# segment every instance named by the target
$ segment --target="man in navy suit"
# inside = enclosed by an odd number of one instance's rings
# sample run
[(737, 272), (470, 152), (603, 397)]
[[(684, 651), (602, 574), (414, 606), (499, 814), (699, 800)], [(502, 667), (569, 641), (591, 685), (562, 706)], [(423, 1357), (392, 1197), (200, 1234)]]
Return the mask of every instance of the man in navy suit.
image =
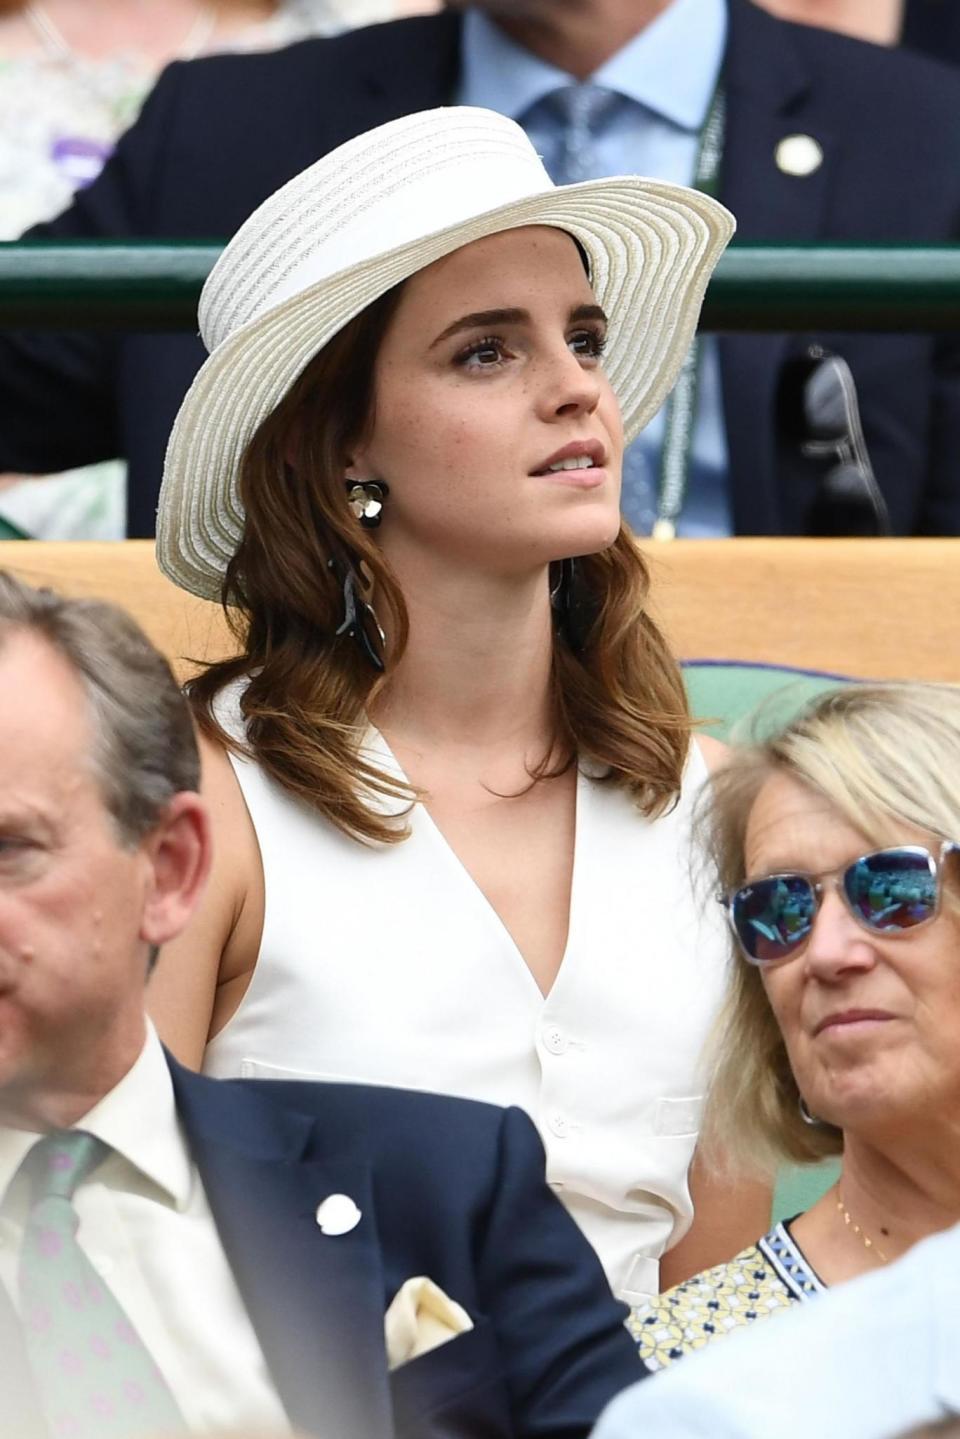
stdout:
[[(665, 154), (681, 146), (691, 179), (700, 101), (683, 114), (677, 65), (696, 47), (700, 8), (718, 0), (477, 0), (460, 12), (406, 19), (266, 55), (217, 57), (170, 67), (98, 181), (57, 220), (31, 233), (58, 237), (227, 237), (267, 195), (322, 154), (356, 134), (400, 115), (465, 99), (464, 34), (481, 18), (533, 65), (552, 67), (562, 81), (619, 77), (632, 94), (620, 96), (622, 137), (646, 134), (636, 75), (620, 76), (635, 47), (681, 17), (694, 39), (656, 69), (670, 81), (658, 103), (678, 113), (662, 116)], [(719, 197), (738, 215), (740, 242), (943, 242), (960, 236), (960, 76), (928, 59), (777, 20), (746, 0), (719, 0), (723, 30), (717, 55), (727, 114), (718, 177)], [(953, 336), (810, 335), (728, 335), (719, 340), (719, 364), (701, 385), (703, 460), (721, 488), (716, 532), (802, 534), (810, 528), (818, 478), (799, 454), (800, 439), (782, 419), (782, 379), (788, 359), (824, 347), (846, 356), (857, 384), (869, 452), (897, 534), (960, 534), (960, 347)], [(42, 473), (122, 453), (130, 460), (130, 533), (150, 535), (166, 439), (180, 400), (204, 353), (195, 335), (117, 336), (89, 333), (0, 338), (0, 468)]]
[(165, 1053), (144, 1015), (145, 980), (158, 948), (182, 929), (195, 907), (209, 866), (209, 834), (190, 715), (165, 663), (132, 622), (110, 606), (62, 599), (0, 575), (0, 1433), (12, 1439), (192, 1432), (301, 1433), (339, 1439), (584, 1436), (606, 1401), (644, 1372), (593, 1251), (545, 1184), (540, 1141), (523, 1113), (431, 1095), (356, 1086), (209, 1080), (180, 1068)]

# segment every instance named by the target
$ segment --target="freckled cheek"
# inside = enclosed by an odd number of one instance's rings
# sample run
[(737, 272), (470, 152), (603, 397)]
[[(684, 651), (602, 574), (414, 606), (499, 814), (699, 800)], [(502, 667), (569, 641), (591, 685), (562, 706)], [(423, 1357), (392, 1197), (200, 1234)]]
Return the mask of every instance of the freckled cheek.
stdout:
[(405, 475), (411, 487), (432, 481), (456, 488), (461, 499), (474, 489), (485, 488), (499, 475), (513, 475), (518, 469), (518, 447), (503, 430), (475, 413), (452, 418), (449, 414), (433, 417), (426, 413), (416, 426), (408, 426), (384, 454), (383, 472), (394, 483), (403, 484)]

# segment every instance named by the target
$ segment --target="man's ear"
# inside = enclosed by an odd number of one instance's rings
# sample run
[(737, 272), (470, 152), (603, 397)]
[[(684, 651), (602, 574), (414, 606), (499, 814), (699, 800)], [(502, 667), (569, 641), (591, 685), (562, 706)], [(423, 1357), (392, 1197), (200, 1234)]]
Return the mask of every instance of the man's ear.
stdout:
[(198, 907), (211, 867), (212, 843), (210, 820), (205, 804), (197, 793), (181, 791), (170, 801), (159, 821), (140, 844), (149, 869), (139, 938), (151, 945), (159, 946), (172, 940), (182, 932)]

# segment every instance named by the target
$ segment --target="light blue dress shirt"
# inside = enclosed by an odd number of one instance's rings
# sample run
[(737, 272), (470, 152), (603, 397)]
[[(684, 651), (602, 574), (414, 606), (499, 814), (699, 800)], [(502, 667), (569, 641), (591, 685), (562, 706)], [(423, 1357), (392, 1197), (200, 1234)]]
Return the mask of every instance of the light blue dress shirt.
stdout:
[(811, 1301), (719, 1339), (618, 1395), (601, 1417), (591, 1439), (805, 1439), (887, 1439), (960, 1410), (960, 1225), (915, 1246), (903, 1259), (868, 1276), (844, 1283)]
[[(727, 17), (725, 0), (673, 0), (662, 13), (590, 77), (592, 83), (616, 93), (618, 100), (605, 114), (593, 146), (597, 176), (636, 174), (687, 184), (693, 182), (700, 136), (715, 90), (726, 43)], [(576, 83), (574, 78), (515, 44), (483, 13), (469, 8), (465, 14), (462, 48), (463, 61), (458, 103), (490, 108), (519, 121), (556, 179), (563, 149), (562, 123), (548, 95)], [(716, 339), (704, 338), (688, 492), (677, 533), (689, 536), (724, 535), (732, 533), (727, 447), (724, 429)], [(623, 512), (637, 533), (649, 533), (656, 513), (664, 419), (662, 410), (630, 448), (624, 467)]]

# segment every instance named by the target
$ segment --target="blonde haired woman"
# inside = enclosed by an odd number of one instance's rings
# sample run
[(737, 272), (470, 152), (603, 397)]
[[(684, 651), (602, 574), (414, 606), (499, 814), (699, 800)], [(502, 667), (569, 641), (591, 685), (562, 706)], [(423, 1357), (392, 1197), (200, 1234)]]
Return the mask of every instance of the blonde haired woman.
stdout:
[[(632, 177), (555, 189), (521, 129), (491, 111), (449, 109), (410, 116), (347, 143), (272, 196), (241, 228), (208, 281), (200, 314), (212, 353), (183, 406), (168, 451), (158, 533), (160, 563), (186, 589), (231, 600), (238, 616), (239, 658), (210, 669), (191, 689), (208, 747), (208, 789), (219, 816), (220, 863), (203, 923), (159, 968), (155, 1004), (161, 1030), (180, 1056), (216, 1075), (344, 1077), (524, 1106), (538, 1122), (548, 1149), (549, 1178), (595, 1245), (618, 1292), (633, 1303), (658, 1290), (660, 1257), (688, 1231), (695, 1199), (688, 1186), (703, 1084), (698, 1057), (721, 991), (725, 951), (719, 918), (700, 916), (690, 890), (688, 822), (693, 795), (708, 773), (704, 748), (692, 739), (680, 672), (646, 609), (647, 569), (618, 513), (623, 437), (650, 416), (682, 363), (708, 273), (732, 226), (725, 210), (693, 192)], [(744, 1215), (705, 1198), (689, 1243), (718, 1257)]]
[(723, 1264), (664, 1294), (633, 1321), (643, 1358), (656, 1368), (736, 1328), (817, 1296), (824, 1288), (888, 1264), (919, 1240), (960, 1220), (960, 690), (933, 685), (853, 686), (823, 698), (775, 738), (736, 754), (707, 797), (705, 817), (735, 940), (735, 966), (726, 1006), (710, 1103), (710, 1131), (727, 1155), (748, 1170), (841, 1155), (840, 1178), (813, 1207)]

